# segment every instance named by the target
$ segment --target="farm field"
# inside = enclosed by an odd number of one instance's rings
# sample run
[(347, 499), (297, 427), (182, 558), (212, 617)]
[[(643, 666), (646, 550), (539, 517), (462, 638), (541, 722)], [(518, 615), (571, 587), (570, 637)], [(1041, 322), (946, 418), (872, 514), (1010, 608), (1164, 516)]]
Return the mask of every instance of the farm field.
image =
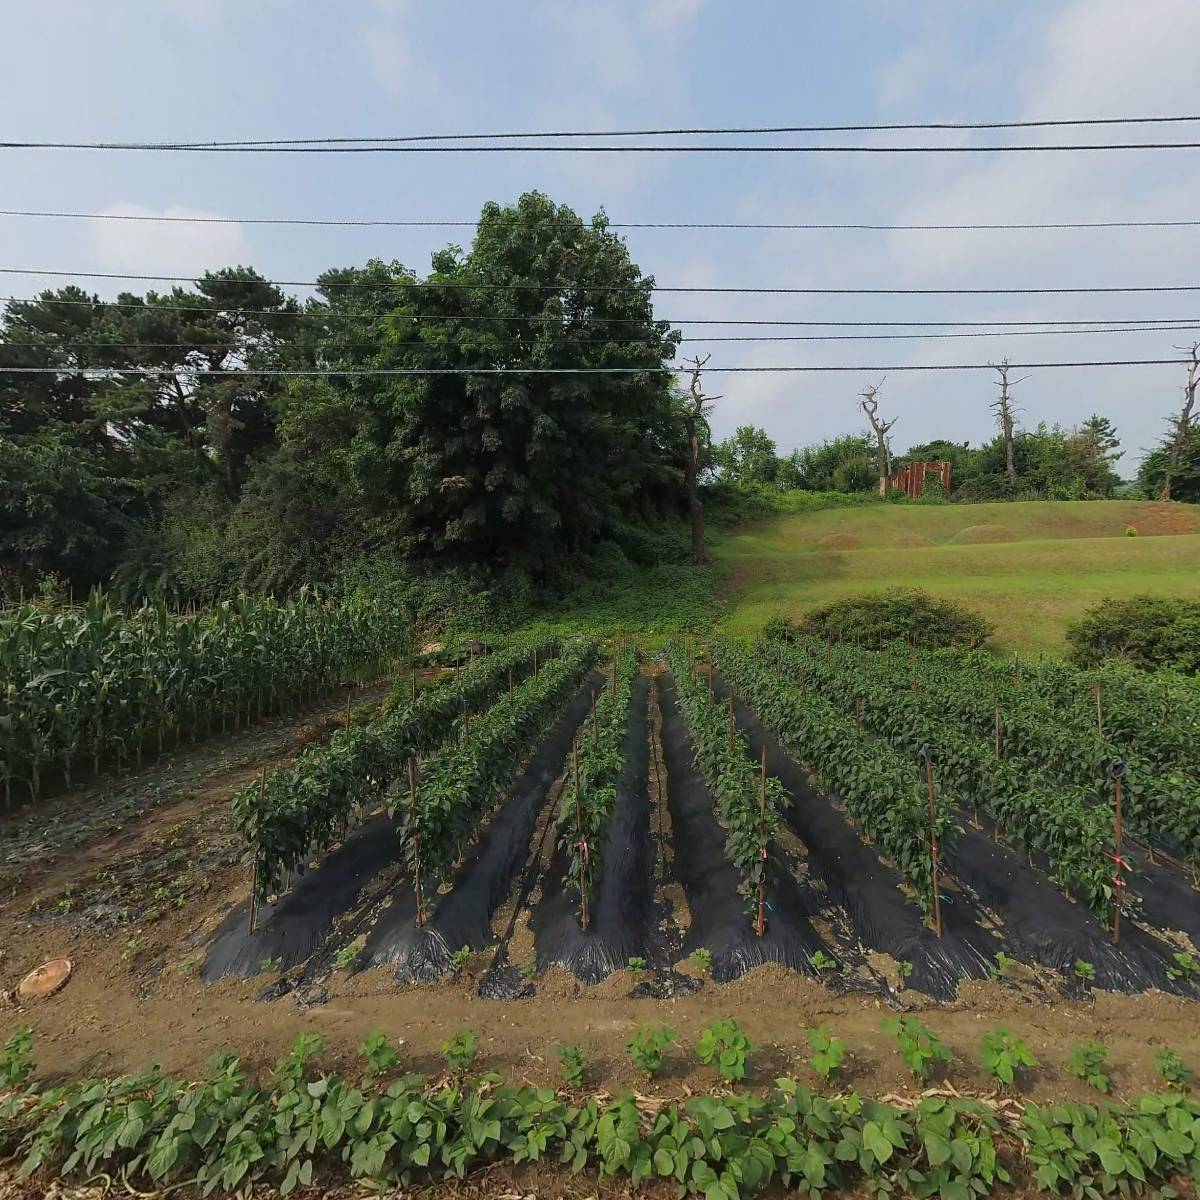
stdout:
[[(355, 1079), (367, 1054), (436, 1082), (461, 1032), (470, 1064), (540, 1105), (561, 1085), (560, 1047), (580, 1048), (588, 1086), (606, 1097), (633, 1089), (650, 1108), (710, 1091), (715, 1077), (699, 1050), (724, 1027), (750, 1047), (733, 1053), (742, 1086), (762, 1092), (782, 1077), (884, 1097), (917, 1095), (927, 1078), (901, 1056), (906, 1037), (934, 1037), (949, 1093), (995, 1096), (996, 1076), (980, 1055), (987, 1038), (1010, 1030), (1034, 1064), (1019, 1073), (1023, 1098), (1086, 1101), (1094, 1094), (1072, 1064), (1080, 1043), (1103, 1045), (1115, 1100), (1163, 1087), (1161, 1055), (1178, 1052), (1181, 1071), (1195, 1061), (1200, 972), (1199, 702), (1191, 685), (1112, 666), (1089, 673), (1027, 659), (1018, 666), (970, 652), (865, 651), (809, 641), (685, 639), (648, 653), (629, 640), (542, 636), (446, 656), (363, 689), (349, 714), (338, 697), (167, 753), (164, 760), (56, 797), (31, 798), (5, 825), (0, 983), (9, 990), (38, 962), (66, 955), (74, 973), (50, 999), (0, 1007), (0, 1046), (29, 1027), (40, 1081), (162, 1070), (193, 1080), (217, 1054), (237, 1054), (242, 1070), (264, 1077), (287, 1059)], [(835, 1082), (814, 1073), (814, 1029), (842, 1046)], [(629, 1043), (666, 1027), (660, 1060), (650, 1081)], [(1115, 756), (1122, 757), (1123, 825), (1114, 823)], [(39, 843), (36, 815), (54, 826)]]
[[(774, 615), (797, 617), (810, 609), (856, 592), (899, 585), (919, 587), (941, 597), (964, 602), (995, 624), (997, 646), (1011, 651), (1061, 653), (1066, 625), (1099, 599), (1151, 592), (1160, 596), (1200, 596), (1200, 518), (1193, 506), (1141, 501), (1099, 501), (1080, 503), (1032, 501), (997, 504), (867, 506), (781, 517), (741, 528), (714, 545), (714, 555), (728, 572), (728, 631), (738, 635), (755, 633)], [(1124, 534), (1127, 526), (1138, 530), (1135, 538)]]
[[(430, 678), (372, 690), (351, 728), (299, 720), (285, 761), (243, 762), (192, 786), (183, 750), (165, 770), (182, 781), (173, 791), (151, 768), (125, 787), (109, 824), (42, 847), (26, 840), (4, 868), (4, 985), (11, 987), (30, 966), (56, 954), (71, 955), (77, 972), (59, 997), (21, 1014), (0, 1012), (0, 1034), (29, 1019), (44, 1070), (145, 1066), (148, 1054), (175, 1071), (234, 1045), (253, 1062), (281, 1055), (298, 1031), (319, 1031), (336, 1057), (382, 1026), (403, 1039), (416, 1067), (428, 1070), (452, 1025), (475, 1028), (498, 1069), (553, 1079), (556, 1064), (538, 1043), (586, 1043), (599, 1055), (603, 1078), (617, 1086), (635, 1081), (623, 1046), (640, 1023), (661, 1020), (689, 1032), (733, 1014), (770, 1049), (771, 1072), (805, 1055), (804, 1029), (825, 1020), (859, 1039), (864, 1086), (897, 1087), (899, 1077), (878, 1028), (884, 1011), (929, 1011), (966, 1039), (985, 1012), (1030, 1026), (1052, 1059), (1081, 1025), (1129, 1039), (1128, 1071), (1149, 1082), (1150, 1057), (1131, 1048), (1138, 1042), (1191, 1042), (1200, 979), (1200, 895), (1191, 886), (1190, 866), (1200, 860), (1195, 694), (1186, 689), (1142, 695), (1126, 672), (1102, 671), (1106, 740), (1097, 737), (1090, 675), (1029, 664), (1020, 679), (945, 652), (912, 657), (771, 641), (674, 644), (664, 658), (643, 658), (628, 643), (518, 642)], [(1115, 844), (1107, 768), (1118, 750), (1126, 763), (1123, 841)], [(937, 743), (935, 800), (912, 748), (922, 739)], [(1170, 717), (1148, 725), (1138, 719), (1149, 699), (1170, 704)], [(1050, 1091), (1066, 1084), (1060, 1071), (1037, 1079)], [(130, 786), (142, 786), (144, 811), (127, 803)], [(1128, 865), (1113, 888), (1113, 854)]]

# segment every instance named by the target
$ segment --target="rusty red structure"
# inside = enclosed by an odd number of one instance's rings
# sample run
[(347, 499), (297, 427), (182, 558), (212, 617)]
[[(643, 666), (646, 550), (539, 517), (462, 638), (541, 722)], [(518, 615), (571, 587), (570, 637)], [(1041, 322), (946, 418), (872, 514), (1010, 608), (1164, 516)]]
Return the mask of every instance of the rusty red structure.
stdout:
[(911, 498), (919, 498), (923, 493), (927, 474), (940, 476), (947, 496), (951, 489), (951, 463), (947, 461), (911, 461), (905, 467), (889, 476), (888, 481), (889, 487), (902, 489)]

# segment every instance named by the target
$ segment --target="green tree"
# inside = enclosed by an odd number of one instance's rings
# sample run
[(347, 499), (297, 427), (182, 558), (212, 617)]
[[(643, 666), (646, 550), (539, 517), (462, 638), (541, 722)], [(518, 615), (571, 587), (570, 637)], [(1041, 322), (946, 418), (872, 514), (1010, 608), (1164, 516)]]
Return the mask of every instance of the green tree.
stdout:
[(713, 464), (720, 468), (721, 477), (735, 483), (769, 485), (776, 483), (781, 463), (776, 454), (776, 444), (763, 429), (750, 425), (737, 426), (735, 434), (714, 446), (712, 450)]
[[(1177, 464), (1172, 477), (1171, 496), (1173, 500), (1200, 504), (1200, 425), (1192, 424), (1181, 446)], [(1137, 477), (1138, 489), (1143, 496), (1156, 499), (1161, 495), (1165, 479), (1170, 444), (1173, 439), (1173, 434), (1144, 456), (1139, 466)]]

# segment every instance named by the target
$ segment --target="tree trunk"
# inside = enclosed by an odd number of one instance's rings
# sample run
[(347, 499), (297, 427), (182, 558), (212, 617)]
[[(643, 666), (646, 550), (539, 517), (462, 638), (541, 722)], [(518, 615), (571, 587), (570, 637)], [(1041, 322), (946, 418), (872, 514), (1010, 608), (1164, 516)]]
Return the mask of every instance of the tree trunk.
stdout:
[(1177, 473), (1180, 459), (1187, 442), (1196, 398), (1197, 387), (1200, 382), (1200, 347), (1194, 346), (1192, 350), (1192, 363), (1189, 368), (1187, 384), (1185, 388), (1185, 403), (1177, 420), (1173, 440), (1168, 452), (1164, 476), (1164, 482), (1160, 497), (1160, 501), (1170, 501), (1172, 494), (1173, 477)]
[(686, 473), (686, 486), (688, 498), (694, 561), (698, 564), (703, 564), (706, 560), (704, 540), (703, 506), (698, 494), (697, 480), (698, 468), (698, 444), (696, 432), (696, 418), (689, 414), (687, 418), (688, 450)]
[(881, 498), (886, 498), (888, 474), (888, 457), (883, 433), (877, 429), (877, 467), (879, 479), (879, 493)]

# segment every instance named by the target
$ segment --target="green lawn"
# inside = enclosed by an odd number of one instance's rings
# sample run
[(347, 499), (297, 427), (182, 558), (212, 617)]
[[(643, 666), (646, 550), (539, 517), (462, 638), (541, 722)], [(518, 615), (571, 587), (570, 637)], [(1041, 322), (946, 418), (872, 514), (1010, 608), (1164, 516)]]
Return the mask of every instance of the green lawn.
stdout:
[[(900, 585), (913, 586), (962, 602), (996, 624), (995, 645), (1006, 650), (1061, 652), (1067, 624), (1099, 598), (1144, 593), (1200, 597), (1200, 507), (1142, 501), (1038, 502), (929, 506), (883, 504), (776, 518), (735, 531), (715, 541), (713, 553), (725, 569), (728, 610), (723, 625), (732, 633), (754, 633), (774, 615), (798, 616), (814, 607), (849, 594)], [(1137, 537), (1124, 534), (1127, 526), (1137, 529)]]

